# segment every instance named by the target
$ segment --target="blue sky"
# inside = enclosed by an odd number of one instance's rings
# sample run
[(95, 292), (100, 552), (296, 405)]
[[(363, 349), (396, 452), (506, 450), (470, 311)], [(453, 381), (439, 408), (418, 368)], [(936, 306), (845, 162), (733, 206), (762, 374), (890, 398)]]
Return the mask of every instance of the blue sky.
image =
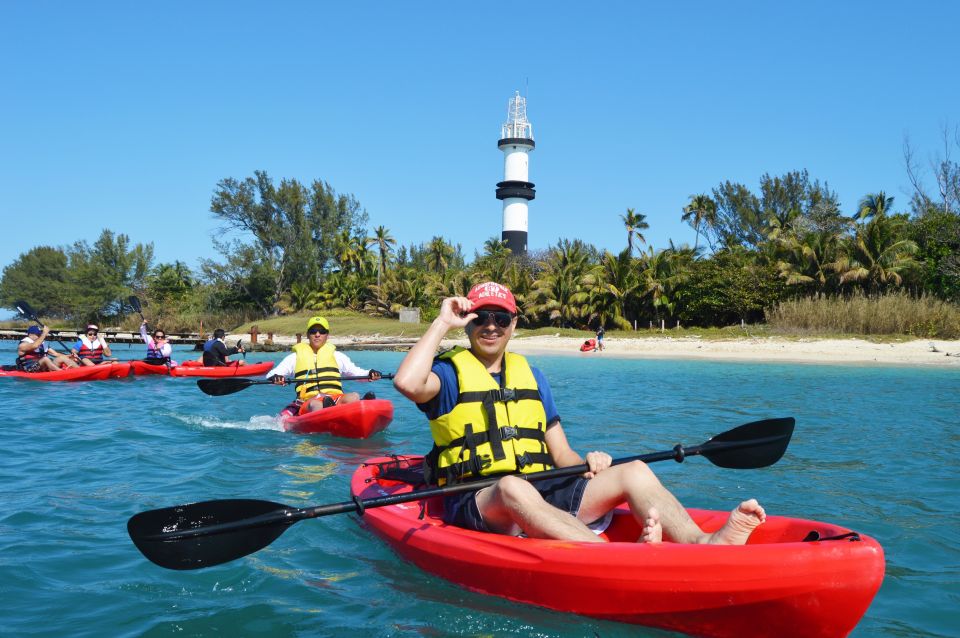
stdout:
[(226, 177), (243, 178), (262, 168), (275, 178), (324, 179), (339, 192), (355, 194), (369, 214), (371, 227), (385, 224), (400, 243), (423, 242), (438, 233), (462, 245), (468, 257), (501, 230), (501, 204), (493, 197), (504, 163), (496, 144), (512, 92), (526, 90), (537, 146), (530, 159), (530, 178), (538, 187), (530, 209), (530, 248), (546, 248), (562, 237), (579, 238), (616, 252), (626, 246), (621, 216), (629, 206), (648, 215), (650, 244), (693, 243), (694, 232), (679, 219), (688, 196), (733, 179), (756, 189), (761, 175), (804, 169), (836, 190), (848, 215), (864, 194), (885, 189), (902, 209), (910, 198), (901, 147), (907, 133), (923, 159), (942, 151), (941, 126), (960, 124), (957, 36), (959, 2), (685, 3), (392, 3), (246, 2), (98, 3), (6, 2), (0, 10), (0, 214), (9, 230), (0, 237), (0, 268), (34, 245), (94, 241), (104, 227), (127, 234), (136, 242), (154, 242), (157, 261), (183, 260), (192, 267), (213, 253), (209, 236), (219, 228), (208, 207), (216, 182)]

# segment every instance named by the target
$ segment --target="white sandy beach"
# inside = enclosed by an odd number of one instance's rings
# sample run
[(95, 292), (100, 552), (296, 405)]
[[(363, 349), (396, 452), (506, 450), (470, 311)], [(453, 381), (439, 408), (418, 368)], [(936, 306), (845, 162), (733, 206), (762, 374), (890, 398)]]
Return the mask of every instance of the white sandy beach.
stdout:
[[(590, 357), (690, 359), (771, 362), (797, 362), (814, 364), (891, 365), (951, 367), (960, 370), (960, 340), (951, 341), (923, 339), (892, 343), (876, 343), (860, 339), (788, 339), (773, 337), (743, 338), (724, 340), (709, 340), (692, 337), (605, 338), (605, 351), (583, 353), (578, 350), (584, 340), (576, 337), (544, 336), (523, 337), (522, 333), (511, 341), (510, 350), (529, 355), (544, 354)], [(333, 336), (329, 340), (339, 348), (349, 350), (352, 346), (377, 340), (377, 337)], [(442, 347), (467, 346), (466, 340), (447, 339), (443, 341)], [(292, 344), (296, 340), (292, 337), (275, 335), (274, 344)]]

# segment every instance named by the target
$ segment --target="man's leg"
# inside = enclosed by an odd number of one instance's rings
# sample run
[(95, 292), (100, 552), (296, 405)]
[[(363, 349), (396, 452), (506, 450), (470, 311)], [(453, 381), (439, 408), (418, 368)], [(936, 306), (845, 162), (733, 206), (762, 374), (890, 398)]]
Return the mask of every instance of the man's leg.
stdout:
[(360, 400), (360, 394), (355, 392), (350, 392), (342, 395), (338, 403), (341, 404), (345, 404), (355, 402)]
[(591, 542), (604, 542), (577, 518), (545, 502), (541, 495), (529, 482), (514, 476), (506, 476), (496, 484), (479, 491), (476, 496), (477, 506), (485, 523), (489, 529), (498, 533), (515, 535), (521, 532), (532, 538), (541, 538)]
[(741, 503), (721, 529), (709, 535), (699, 528), (676, 498), (666, 489), (648, 466), (641, 462), (635, 461), (630, 463), (611, 467), (597, 474), (586, 487), (578, 516), (583, 522), (595, 520), (623, 501), (629, 504), (632, 514), (644, 529), (644, 536), (651, 521), (660, 523), (664, 534), (672, 541), (682, 543), (744, 544), (752, 531), (766, 519), (763, 508), (753, 499)]

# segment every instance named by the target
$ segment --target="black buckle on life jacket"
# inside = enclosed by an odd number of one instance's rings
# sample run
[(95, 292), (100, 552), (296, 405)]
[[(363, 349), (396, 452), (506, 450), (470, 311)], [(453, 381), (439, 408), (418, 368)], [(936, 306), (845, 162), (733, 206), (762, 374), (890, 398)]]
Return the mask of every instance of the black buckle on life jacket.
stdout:
[(523, 453), (523, 454), (516, 456), (516, 462), (518, 469), (522, 470), (526, 466), (535, 462), (529, 457), (527, 453)]
[(500, 427), (501, 435), (501, 440), (519, 439), (519, 435), (518, 428), (511, 426), (506, 426), (501, 428)]
[(516, 391), (512, 388), (500, 388), (497, 390), (490, 391), (495, 401), (499, 402), (518, 401)]

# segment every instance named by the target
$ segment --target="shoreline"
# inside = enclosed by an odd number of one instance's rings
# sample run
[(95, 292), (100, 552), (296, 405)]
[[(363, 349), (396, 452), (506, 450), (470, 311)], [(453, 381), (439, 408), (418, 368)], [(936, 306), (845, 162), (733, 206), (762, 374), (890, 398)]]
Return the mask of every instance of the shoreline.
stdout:
[[(843, 339), (819, 339), (807, 338), (792, 340), (776, 337), (712, 340), (689, 337), (606, 338), (604, 352), (580, 352), (579, 347), (585, 340), (575, 337), (541, 336), (521, 337), (512, 338), (509, 350), (526, 355), (547, 355), (618, 358), (679, 359), (779, 363), (797, 363), (835, 365), (870, 365), (913, 366), (960, 369), (960, 340), (942, 340), (920, 339), (891, 343), (876, 343), (857, 338)], [(417, 340), (391, 337), (346, 335), (331, 337), (329, 341), (342, 350), (385, 349), (406, 350)], [(273, 344), (278, 346), (295, 344), (294, 336), (274, 335)], [(440, 347), (468, 346), (466, 339), (443, 339)], [(247, 340), (250, 336), (239, 332), (229, 337), (243, 336)]]

